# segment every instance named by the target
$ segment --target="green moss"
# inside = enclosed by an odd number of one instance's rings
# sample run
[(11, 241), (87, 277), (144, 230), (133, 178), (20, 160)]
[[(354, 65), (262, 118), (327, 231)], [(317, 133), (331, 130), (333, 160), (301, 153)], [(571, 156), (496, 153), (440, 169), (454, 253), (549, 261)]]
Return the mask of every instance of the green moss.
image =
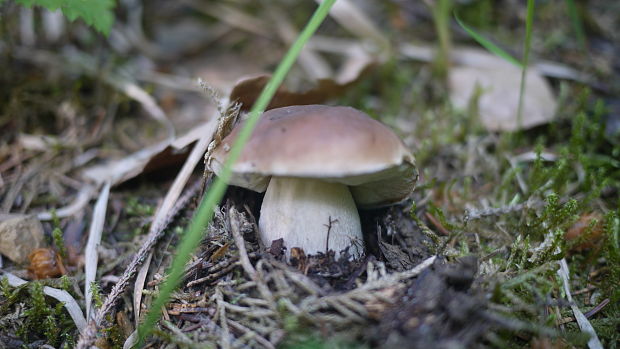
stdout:
[(58, 252), (63, 259), (67, 259), (67, 252), (66, 247), (64, 242), (63, 233), (61, 229), (59, 228), (55, 228), (52, 232), (52, 237), (55, 245), (58, 251)]
[(605, 258), (609, 267), (607, 275), (604, 279), (606, 282), (602, 285), (607, 297), (609, 297), (613, 308), (620, 312), (620, 290), (617, 285), (620, 285), (620, 208), (617, 208), (616, 211), (611, 211), (605, 216), (604, 233), (604, 248), (602, 254), (603, 258)]
[(127, 202), (125, 209), (125, 213), (130, 217), (140, 217), (140, 218), (153, 216), (155, 208), (156, 207), (146, 204), (140, 202), (137, 197), (130, 197)]
[[(6, 324), (3, 326), (11, 326), (15, 325), (17, 335), (20, 336), (25, 343), (30, 343), (40, 339), (44, 340), (46, 344), (56, 347), (64, 344), (70, 347), (74, 346), (73, 336), (76, 332), (75, 325), (67, 314), (63, 304), (52, 299), (46, 297), (43, 291), (43, 285), (38, 282), (31, 282), (16, 288), (11, 288), (5, 278), (0, 283), (1, 292), (3, 296), (1, 301), (3, 313), (16, 311), (19, 315), (13, 324)], [(24, 311), (18, 311), (23, 307)]]
[(94, 281), (90, 283), (90, 290), (92, 297), (93, 303), (97, 309), (98, 308), (101, 307), (103, 303), (103, 301), (100, 288), (98, 284)]

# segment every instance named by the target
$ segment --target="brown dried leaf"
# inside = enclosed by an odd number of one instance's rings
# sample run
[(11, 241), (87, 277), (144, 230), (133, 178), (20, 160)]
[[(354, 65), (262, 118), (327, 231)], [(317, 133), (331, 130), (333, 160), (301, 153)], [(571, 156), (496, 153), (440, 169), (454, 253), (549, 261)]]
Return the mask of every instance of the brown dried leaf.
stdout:
[(60, 257), (53, 248), (38, 248), (28, 255), (30, 262), (28, 268), (28, 273), (30, 278), (37, 280), (51, 278), (55, 278), (66, 274), (66, 270)]
[[(352, 80), (341, 82), (332, 79), (321, 79), (317, 80), (316, 86), (308, 90), (301, 92), (297, 92), (291, 91), (282, 86), (278, 90), (266, 110), (293, 105), (299, 105), (320, 104), (332, 98), (340, 96), (349, 88), (361, 80), (364, 75), (371, 70), (374, 64), (368, 60), (363, 67), (358, 67), (357, 75), (349, 74), (346, 76)], [(270, 75), (263, 75), (255, 77), (242, 79), (235, 85), (230, 94), (230, 101), (241, 103), (241, 110), (246, 111), (250, 109), (269, 80)]]

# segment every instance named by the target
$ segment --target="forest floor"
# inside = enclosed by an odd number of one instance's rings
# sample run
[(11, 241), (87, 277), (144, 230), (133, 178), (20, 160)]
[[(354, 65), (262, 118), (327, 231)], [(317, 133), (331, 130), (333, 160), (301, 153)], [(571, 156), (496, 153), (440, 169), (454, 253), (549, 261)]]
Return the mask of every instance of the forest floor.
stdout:
[[(522, 70), (507, 58), (492, 54), (473, 39), (471, 29), (521, 62), (526, 38), (527, 7), (524, 1), (340, 1), (303, 52), (270, 106), (322, 103), (353, 106), (394, 129), (415, 156), (420, 178), (411, 199), (391, 207), (360, 211), (367, 253), (360, 259), (339, 258), (339, 251), (315, 255), (296, 254), (287, 262), (278, 242), (262, 247), (256, 235), (263, 194), (230, 186), (184, 271), (181, 285), (161, 311), (161, 318), (145, 347), (422, 348), (520, 347), (543, 348), (618, 348), (620, 341), (620, 79), (620, 3), (614, 1), (536, 1), (526, 84), (521, 88)], [(203, 157), (212, 138), (226, 135), (226, 122), (246, 112), (316, 7), (315, 3), (232, 1), (134, 1), (118, 2), (110, 36), (102, 36), (79, 21), (72, 22), (41, 8), (28, 9), (10, 1), (0, 2), (0, 273), (0, 347), (74, 347), (85, 334), (86, 319), (96, 318), (96, 345), (105, 348), (125, 348), (137, 342), (137, 327), (158, 294), (179, 243), (214, 176), (204, 170)]]

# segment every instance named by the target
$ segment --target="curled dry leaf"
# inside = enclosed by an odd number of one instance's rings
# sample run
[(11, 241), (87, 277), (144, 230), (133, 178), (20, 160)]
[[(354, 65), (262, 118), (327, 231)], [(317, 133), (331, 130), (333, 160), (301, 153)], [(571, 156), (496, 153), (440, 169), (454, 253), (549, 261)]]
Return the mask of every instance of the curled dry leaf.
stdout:
[(38, 248), (29, 254), (30, 265), (28, 267), (28, 274), (33, 279), (41, 279), (54, 278), (66, 274), (66, 270), (59, 254), (52, 248)]
[[(366, 61), (364, 66), (359, 69), (356, 76), (348, 75), (351, 79), (344, 81), (337, 81), (333, 79), (321, 79), (317, 80), (315, 87), (301, 92), (290, 91), (284, 87), (279, 88), (266, 110), (293, 105), (299, 105), (320, 104), (332, 98), (340, 96), (349, 88), (357, 83), (367, 73), (371, 70), (374, 64), (370, 61)], [(270, 75), (262, 75), (256, 77), (246, 78), (241, 80), (235, 85), (230, 94), (230, 101), (241, 103), (241, 110), (246, 111), (250, 109), (269, 80)]]
[(489, 131), (513, 131), (530, 128), (550, 122), (554, 117), (557, 103), (548, 82), (537, 72), (533, 70), (527, 71), (521, 120), (517, 117), (520, 91), (521, 69), (495, 56), (485, 53), (476, 53), (485, 64), (472, 66), (454, 66), (449, 74), (450, 99), (455, 107), (465, 110), (478, 95), (477, 106), (481, 123)]

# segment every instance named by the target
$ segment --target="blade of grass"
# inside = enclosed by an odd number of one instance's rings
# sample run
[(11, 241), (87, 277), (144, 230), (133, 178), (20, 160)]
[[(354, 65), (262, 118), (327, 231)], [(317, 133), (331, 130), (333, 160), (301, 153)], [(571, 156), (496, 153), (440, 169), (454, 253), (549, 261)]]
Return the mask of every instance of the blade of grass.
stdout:
[(581, 48), (584, 52), (587, 52), (586, 42), (585, 35), (583, 27), (583, 23), (581, 19), (580, 13), (578, 11), (574, 0), (565, 0), (569, 16), (578, 41)]
[(524, 68), (521, 62), (492, 42), (461, 21), (456, 11), (453, 11), (454, 17), (457, 22), (473, 39), (490, 52), (520, 68)]
[(449, 21), (451, 8), (453, 7), (452, 0), (440, 0), (435, 2), (432, 10), (435, 27), (439, 41), (439, 48), (436, 60), (434, 66), (436, 74), (441, 78), (445, 79), (448, 73), (451, 44), (451, 39), (449, 27), (450, 23)]
[(220, 176), (216, 178), (207, 194), (203, 199), (196, 213), (177, 250), (177, 254), (173, 260), (170, 271), (157, 297), (151, 306), (145, 320), (139, 328), (139, 341), (137, 347), (142, 347), (144, 340), (151, 332), (160, 314), (160, 310), (168, 300), (171, 293), (179, 284), (184, 268), (191, 254), (202, 238), (204, 229), (212, 219), (214, 207), (223, 197), (229, 179), (231, 175), (231, 165), (238, 159), (245, 144), (249, 138), (261, 114), (265, 109), (297, 58), (301, 50), (328, 14), (335, 0), (325, 0), (317, 9), (306, 26), (280, 63), (271, 79), (264, 89), (251, 110), (250, 115), (230, 151), (229, 156)]
[(520, 86), (519, 99), (517, 115), (517, 124), (519, 129), (521, 129), (522, 121), (522, 117), (523, 107), (525, 88), (527, 69), (529, 61), (529, 57), (531, 45), (531, 38), (533, 22), (535, 4), (535, 0), (528, 0), (527, 5), (526, 29), (526, 33), (524, 45), (524, 52), (522, 62), (522, 74)]

